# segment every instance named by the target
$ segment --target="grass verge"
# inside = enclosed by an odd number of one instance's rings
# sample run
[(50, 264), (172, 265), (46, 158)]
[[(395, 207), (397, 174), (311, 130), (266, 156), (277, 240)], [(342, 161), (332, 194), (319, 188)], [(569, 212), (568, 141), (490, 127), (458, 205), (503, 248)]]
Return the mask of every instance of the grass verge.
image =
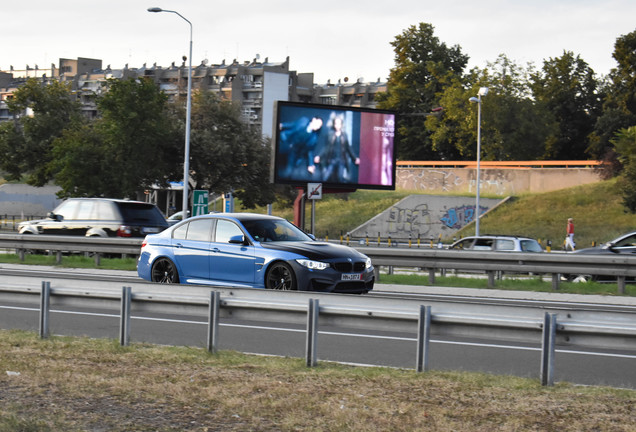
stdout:
[(55, 255), (39, 254), (26, 254), (24, 261), (20, 261), (18, 254), (0, 254), (0, 263), (15, 264), (36, 265), (57, 266), (63, 268), (92, 268), (110, 270), (124, 270), (135, 271), (137, 262), (136, 258), (101, 258), (99, 266), (96, 266), (94, 258), (76, 255), (69, 255), (63, 256), (61, 264), (57, 264)]
[(0, 330), (0, 431), (82, 431), (87, 430), (130, 431), (412, 431), (517, 431), (521, 430), (598, 431), (634, 431), (636, 391), (594, 387), (577, 387), (562, 382), (553, 387), (542, 387), (538, 380), (473, 373), (435, 371), (419, 374), (409, 370), (354, 367), (325, 363), (310, 369), (299, 359), (251, 356), (225, 351), (212, 355), (199, 348), (166, 347), (143, 344), (122, 347), (112, 340), (60, 337), (43, 340), (30, 332)]

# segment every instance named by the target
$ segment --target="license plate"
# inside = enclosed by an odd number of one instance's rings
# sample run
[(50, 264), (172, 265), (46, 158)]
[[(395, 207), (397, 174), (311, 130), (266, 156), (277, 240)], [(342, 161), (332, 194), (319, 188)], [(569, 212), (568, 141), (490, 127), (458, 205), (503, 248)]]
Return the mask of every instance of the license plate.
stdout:
[(357, 280), (362, 280), (362, 274), (343, 274), (342, 276), (342, 280), (346, 280), (350, 281)]
[(157, 233), (159, 232), (159, 228), (153, 227), (145, 227), (147, 228), (143, 228), (142, 231), (145, 234), (150, 234)]

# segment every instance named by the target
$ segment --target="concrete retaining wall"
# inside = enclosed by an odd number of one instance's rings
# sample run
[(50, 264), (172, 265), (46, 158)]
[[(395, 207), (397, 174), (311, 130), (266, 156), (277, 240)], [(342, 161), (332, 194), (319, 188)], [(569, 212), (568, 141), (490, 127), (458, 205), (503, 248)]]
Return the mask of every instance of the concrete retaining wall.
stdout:
[[(538, 193), (552, 191), (600, 181), (600, 178), (593, 168), (542, 168), (516, 169), (503, 168), (499, 169), (481, 169), (481, 177), (480, 190), (481, 194), (508, 196), (523, 193)], [(398, 168), (396, 176), (397, 180), (397, 188), (428, 193), (475, 193), (476, 181), (476, 170), (471, 168), (441, 168)]]

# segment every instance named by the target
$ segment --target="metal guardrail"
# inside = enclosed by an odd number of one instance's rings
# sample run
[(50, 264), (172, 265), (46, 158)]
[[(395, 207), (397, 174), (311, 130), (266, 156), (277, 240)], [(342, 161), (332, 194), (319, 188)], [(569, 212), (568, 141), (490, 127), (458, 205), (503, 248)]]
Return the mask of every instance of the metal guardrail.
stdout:
[(60, 263), (64, 252), (78, 253), (84, 253), (93, 255), (98, 265), (102, 254), (114, 254), (135, 256), (139, 255), (143, 239), (139, 238), (132, 238), (110, 237), (106, 238), (98, 237), (65, 236), (49, 235), (16, 234), (0, 234), (0, 249), (15, 249), (23, 262), (26, 251), (48, 251), (56, 253), (56, 260), (58, 264)]
[(563, 306), (552, 308), (486, 304), (428, 300), (426, 304), (407, 299), (391, 299), (369, 296), (354, 296), (232, 288), (216, 288), (180, 285), (177, 293), (173, 287), (159, 284), (141, 283), (115, 288), (112, 283), (91, 281), (91, 289), (60, 285), (71, 282), (60, 280), (53, 287), (50, 282), (32, 285), (10, 278), (4, 278), (0, 283), (0, 302), (40, 303), (39, 335), (44, 338), (49, 336), (51, 306), (71, 306), (120, 310), (120, 345), (127, 345), (130, 340), (130, 317), (133, 312), (184, 314), (191, 316), (208, 316), (207, 350), (215, 353), (220, 338), (219, 321), (221, 317), (270, 322), (276, 321), (300, 324), (306, 323), (306, 364), (310, 367), (317, 364), (317, 336), (320, 325), (383, 331), (417, 333), (415, 368), (418, 372), (429, 370), (430, 335), (439, 334), (449, 336), (504, 340), (542, 344), (540, 375), (543, 385), (553, 384), (555, 345), (562, 345), (600, 348), (636, 350), (636, 315), (630, 311), (618, 312), (600, 311), (582, 306)]
[[(388, 266), (411, 267), (427, 269), (429, 274), (429, 283), (433, 284), (435, 280), (435, 271), (449, 269), (487, 272), (488, 276), (489, 286), (494, 287), (497, 272), (546, 274), (552, 274), (552, 288), (558, 290), (562, 274), (575, 275), (583, 274), (617, 277), (618, 293), (625, 293), (625, 282), (627, 277), (636, 277), (636, 256), (629, 256), (625, 254), (605, 255), (598, 255), (543, 253), (524, 253), (463, 251), (440, 249), (384, 248), (361, 246), (352, 246), (372, 259), (374, 266)], [(24, 234), (0, 234), (0, 249), (16, 249), (23, 260), (25, 250), (48, 250), (56, 253), (59, 262), (62, 258), (62, 252), (81, 252), (94, 254), (96, 261), (99, 262), (100, 254), (107, 254), (139, 255), (143, 238), (111, 238), (60, 236)]]
[(496, 272), (544, 274), (552, 274), (552, 288), (558, 291), (561, 275), (591, 275), (617, 277), (618, 293), (625, 294), (626, 277), (636, 277), (636, 256), (629, 256), (625, 254), (598, 255), (578, 254), (490, 252), (449, 250), (441, 249), (407, 249), (391, 248), (381, 249), (366, 247), (355, 247), (359, 251), (368, 255), (372, 259), (374, 266), (390, 266), (417, 267), (429, 270), (429, 283), (434, 283), (435, 275), (435, 270), (448, 269), (478, 271), (485, 271), (488, 275), (489, 287), (494, 287)]

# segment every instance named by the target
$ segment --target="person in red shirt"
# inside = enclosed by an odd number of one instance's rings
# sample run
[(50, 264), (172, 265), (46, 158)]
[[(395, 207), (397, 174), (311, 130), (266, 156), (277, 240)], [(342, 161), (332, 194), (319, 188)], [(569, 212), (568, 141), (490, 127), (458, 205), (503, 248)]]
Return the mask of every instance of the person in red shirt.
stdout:
[(566, 233), (565, 246), (565, 250), (568, 250), (568, 246), (573, 252), (575, 250), (574, 235), (574, 229), (573, 218), (568, 218), (567, 222)]

